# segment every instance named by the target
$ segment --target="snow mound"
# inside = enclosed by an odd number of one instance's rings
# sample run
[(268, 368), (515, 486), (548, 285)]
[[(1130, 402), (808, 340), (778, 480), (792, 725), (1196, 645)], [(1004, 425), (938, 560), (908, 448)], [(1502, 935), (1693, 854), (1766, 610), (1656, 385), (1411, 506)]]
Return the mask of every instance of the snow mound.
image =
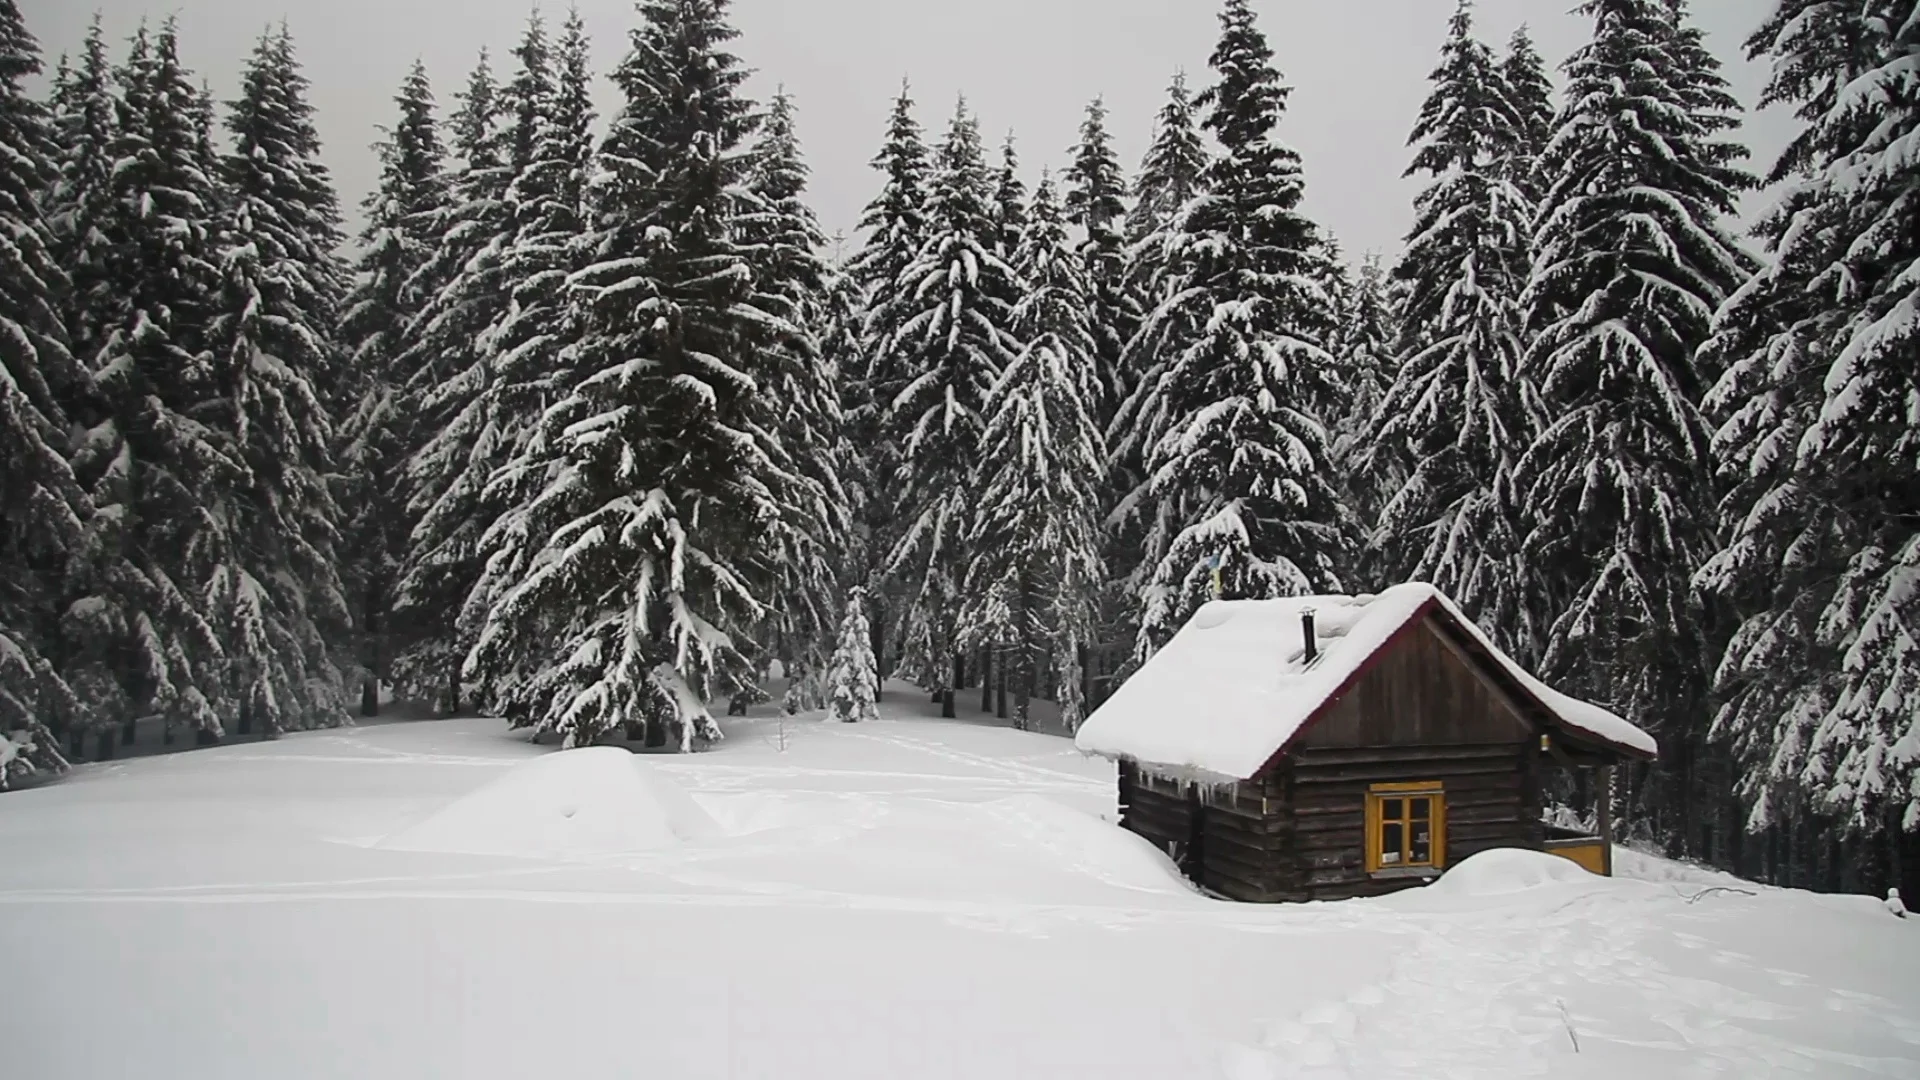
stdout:
[(1170, 859), (1145, 838), (1094, 816), (1039, 795), (1020, 795), (983, 804), (982, 808), (1003, 829), (1051, 853), (1062, 866), (1119, 887), (1156, 892), (1188, 893), (1192, 890)]
[(1446, 871), (1428, 890), (1455, 897), (1490, 897), (1510, 895), (1553, 884), (1591, 882), (1599, 879), (1569, 859), (1539, 851), (1517, 848), (1496, 848), (1474, 854)]
[(691, 797), (642, 758), (618, 747), (592, 747), (560, 751), (516, 765), (501, 777), (447, 805), (429, 817), (379, 842), (378, 847), (396, 850), (543, 858), (608, 855), (650, 850), (720, 835), (720, 826)]

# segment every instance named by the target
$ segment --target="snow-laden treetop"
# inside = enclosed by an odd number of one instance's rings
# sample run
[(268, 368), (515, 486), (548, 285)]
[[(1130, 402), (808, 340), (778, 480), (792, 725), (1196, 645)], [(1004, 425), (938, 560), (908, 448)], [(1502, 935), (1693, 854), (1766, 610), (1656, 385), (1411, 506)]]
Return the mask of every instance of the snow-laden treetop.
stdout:
[[(1209, 780), (1249, 780), (1346, 690), (1403, 629), (1433, 613), (1481, 651), (1507, 676), (1537, 720), (1622, 753), (1648, 758), (1657, 756), (1658, 745), (1648, 733), (1599, 706), (1570, 698), (1546, 686), (1506, 655), (1439, 589), (1426, 583), (1408, 583), (1375, 594), (1305, 596), (1268, 600), (1209, 601), (1184, 627), (1086, 720), (1075, 740), (1082, 751), (1114, 759), (1126, 758)], [(1306, 661), (1302, 614), (1313, 610), (1316, 658)]]

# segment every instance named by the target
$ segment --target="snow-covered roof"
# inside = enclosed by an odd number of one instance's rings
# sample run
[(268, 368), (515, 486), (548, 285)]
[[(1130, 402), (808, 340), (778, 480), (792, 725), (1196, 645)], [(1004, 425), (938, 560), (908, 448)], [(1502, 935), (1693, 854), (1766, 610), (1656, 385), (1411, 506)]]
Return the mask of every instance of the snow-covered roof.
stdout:
[[(1527, 672), (1495, 646), (1437, 587), (1413, 582), (1370, 595), (1340, 595), (1209, 602), (1082, 724), (1075, 741), (1080, 750), (1111, 758), (1125, 758), (1200, 777), (1230, 780), (1251, 778), (1344, 690), (1402, 628), (1432, 612), (1452, 623), (1538, 707), (1542, 718), (1578, 737), (1635, 756), (1654, 758), (1658, 744), (1646, 732), (1603, 708), (1559, 694)], [(1313, 609), (1318, 660), (1305, 663), (1302, 613)]]

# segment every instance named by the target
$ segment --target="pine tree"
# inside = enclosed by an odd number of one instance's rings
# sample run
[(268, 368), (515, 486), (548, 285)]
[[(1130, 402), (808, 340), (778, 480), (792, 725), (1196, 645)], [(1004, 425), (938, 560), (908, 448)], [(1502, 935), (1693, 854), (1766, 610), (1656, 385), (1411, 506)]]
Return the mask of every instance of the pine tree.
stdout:
[(1084, 708), (1075, 661), (1096, 632), (1097, 590), (1104, 578), (1100, 527), (1105, 448), (1090, 405), (1094, 392), (1092, 357), (1097, 347), (1089, 322), (1089, 286), (1079, 255), (1069, 246), (1065, 223), (1051, 180), (1043, 180), (1034, 197), (1031, 218), (1014, 260), (1026, 293), (1015, 314), (1015, 334), (1025, 347), (999, 377), (986, 401), (987, 419), (974, 482), (979, 491), (965, 540), (970, 553), (960, 620), (963, 646), (1004, 646), (1014, 665), (1007, 678), (1016, 692), (1015, 726), (1026, 728), (1028, 704), (1050, 666), (1055, 669), (1063, 720), (1076, 729)]
[(834, 643), (840, 564), (853, 526), (849, 496), (842, 479), (844, 452), (836, 359), (824, 351), (821, 335), (827, 324), (828, 269), (822, 255), (827, 241), (804, 197), (808, 175), (797, 138), (793, 100), (782, 90), (772, 100), (757, 142), (747, 185), (753, 203), (740, 218), (743, 253), (755, 272), (755, 306), (781, 320), (761, 335), (760, 355), (769, 368), (762, 392), (773, 411), (762, 433), (767, 459), (775, 465), (774, 493), (784, 510), (764, 555), (766, 582), (762, 590), (773, 608), (763, 636), (787, 672), (796, 705), (813, 709)]
[(877, 666), (871, 645), (872, 637), (865, 610), (867, 599), (865, 587), (856, 586), (849, 590), (844, 618), (841, 623), (838, 642), (832, 658), (828, 682), (828, 719), (843, 722), (873, 721), (879, 719), (876, 705), (879, 687)]
[[(1109, 602), (1104, 639), (1131, 642), (1139, 638), (1140, 595), (1152, 566), (1146, 554), (1149, 523), (1131, 500), (1146, 485), (1146, 446), (1134, 435), (1140, 423), (1136, 409), (1144, 404), (1147, 396), (1135, 392), (1146, 373), (1158, 365), (1154, 348), (1131, 346), (1148, 313), (1169, 298), (1175, 282), (1170, 252), (1186, 207), (1203, 190), (1209, 157), (1183, 72), (1175, 74), (1156, 122), (1155, 135), (1134, 182), (1133, 202), (1125, 222), (1124, 292), (1139, 308), (1132, 331), (1113, 365), (1108, 381), (1113, 396), (1103, 417), (1109, 452), (1107, 511)], [(1119, 664), (1122, 675), (1131, 666), (1131, 657)]]
[(82, 548), (92, 508), (70, 467), (67, 442), (68, 411), (88, 388), (83, 372), (68, 350), (60, 303), (68, 286), (41, 203), (55, 172), (51, 124), (45, 108), (24, 93), (21, 83), (42, 69), (37, 43), (25, 26), (15, 0), (0, 0), (0, 144), (11, 151), (0, 158), (0, 231), (9, 241), (0, 247), (0, 462), (0, 498), (8, 509), (0, 519), (0, 741), (0, 789), (16, 776), (43, 770), (60, 771), (67, 765), (45, 720), (51, 716), (73, 724), (80, 702), (58, 668), (60, 610), (65, 597), (69, 552)]
[(1725, 369), (1706, 404), (1716, 422), (1715, 451), (1728, 486), (1721, 510), (1727, 540), (1697, 577), (1702, 587), (1731, 604), (1741, 620), (1714, 680), (1721, 703), (1713, 732), (1735, 755), (1752, 830), (1834, 822), (1842, 835), (1889, 840), (1889, 877), (1919, 824), (1912, 711), (1900, 704), (1920, 680), (1910, 629), (1917, 619), (1911, 597), (1920, 555), (1910, 398), (1919, 248), (1915, 208), (1920, 172), (1900, 147), (1913, 142), (1920, 115), (1905, 69), (1920, 44), (1911, 4), (1783, 0), (1747, 44), (1752, 58), (1772, 57), (1774, 75), (1761, 104), (1791, 103), (1804, 126), (1772, 169), (1771, 181), (1792, 181), (1759, 229), (1769, 248), (1765, 268), (1720, 309), (1704, 359)]
[[(491, 374), (489, 334), (512, 298), (502, 265), (512, 234), (511, 185), (524, 163), (509, 156), (531, 145), (516, 129), (520, 117), (538, 114), (522, 100), (526, 87), (543, 85), (547, 76), (518, 71), (510, 93), (495, 84), (489, 57), (483, 50), (452, 119), (453, 147), (463, 163), (450, 182), (450, 197), (439, 224), (434, 258), (417, 274), (428, 304), (409, 327), (405, 405), (420, 437), (411, 450), (404, 482), (412, 538), (394, 606), (411, 639), (394, 663), (396, 678), (416, 696), (435, 696), (445, 712), (459, 711), (467, 692), (458, 672), (472, 639), (462, 621), (463, 608), (480, 575), (479, 540), (489, 522), (476, 505), (477, 485), (499, 464), (497, 435), (487, 408)], [(547, 63), (543, 29), (536, 14), (516, 51), (525, 65)]]
[(226, 644), (230, 692), (236, 696), (241, 734), (258, 725), (270, 737), (288, 729), (337, 722), (343, 716), (340, 675), (330, 654), (350, 620), (333, 550), (337, 512), (326, 479), (332, 472), (330, 408), (319, 387), (338, 385), (341, 367), (331, 336), (342, 298), (344, 275), (332, 252), (339, 242), (337, 202), (327, 173), (289, 32), (263, 34), (242, 76), (242, 95), (228, 105), (233, 148), (219, 163), (225, 183), (217, 253), (222, 281), (217, 311), (208, 326), (214, 378), (226, 393), (221, 424), (243, 471), (239, 481), (205, 502), (226, 533), (208, 588), (211, 614)]
[(926, 205), (928, 157), (908, 87), (904, 83), (891, 111), (885, 143), (871, 164), (886, 177), (881, 191), (866, 208), (859, 224), (867, 239), (845, 267), (844, 280), (860, 319), (857, 360), (843, 366), (843, 410), (849, 439), (859, 450), (858, 469), (865, 478), (860, 526), (866, 560), (861, 564), (872, 601), (877, 642), (889, 639), (893, 614), (903, 599), (884, 577), (885, 561), (899, 537), (901, 524), (895, 512), (901, 463), (899, 449), (883, 437), (887, 411), (907, 383), (909, 355), (895, 352), (900, 322), (909, 312), (894, 296), (903, 272), (916, 256), (927, 237)]
[(1127, 284), (1127, 255), (1122, 229), (1126, 220), (1125, 182), (1106, 127), (1107, 111), (1101, 99), (1095, 99), (1087, 108), (1069, 169), (1064, 173), (1066, 221), (1085, 232), (1079, 249), (1089, 287), (1093, 315), (1091, 327), (1098, 345), (1094, 358), (1097, 392), (1093, 405), (1096, 420), (1104, 428), (1111, 421), (1118, 402), (1129, 386), (1119, 361), (1139, 322), (1141, 311)]
[(1543, 164), (1545, 199), (1537, 214), (1534, 268), (1525, 298), (1535, 336), (1525, 363), (1547, 421), (1515, 468), (1514, 490), (1533, 521), (1522, 548), (1541, 583), (1544, 674), (1571, 692), (1608, 703), (1667, 741), (1662, 789), (1643, 794), (1657, 830), (1692, 833), (1666, 814), (1684, 809), (1695, 753), (1705, 733), (1707, 628), (1688, 580), (1713, 548), (1708, 432), (1698, 410), (1705, 379), (1695, 358), (1711, 312), (1741, 284), (1750, 262), (1720, 226), (1748, 179), (1722, 164), (1727, 153), (1692, 112), (1694, 97), (1677, 72), (1673, 24), (1664, 0), (1590, 0), (1579, 9), (1594, 20), (1594, 38), (1567, 62), (1568, 92)]
[(1125, 233), (1130, 246), (1137, 247), (1157, 236), (1165, 236), (1189, 201), (1203, 190), (1209, 157), (1184, 72), (1176, 73), (1168, 89), (1168, 100), (1157, 116), (1154, 140), (1145, 154), (1133, 186), (1134, 202), (1127, 215)]
[[(220, 311), (214, 233), (221, 196), (206, 166), (202, 98), (179, 63), (175, 24), (169, 19), (155, 36), (142, 27), (133, 38), (127, 61), (118, 72), (111, 183), (98, 226), (105, 260), (97, 310), (102, 344), (90, 361), (103, 398), (104, 416), (87, 431), (75, 454), (75, 468), (99, 511), (84, 596), (68, 607), (67, 632), (74, 645), (64, 667), (91, 715), (121, 723), (121, 741), (130, 741), (136, 719), (158, 715), (169, 732), (183, 726), (215, 739), (223, 729), (220, 716), (238, 711), (221, 635), (207, 617), (210, 584), (231, 539), (212, 507), (246, 481), (246, 466), (228, 428), (202, 416), (228, 399), (206, 332)], [(99, 756), (113, 753), (113, 733), (100, 730)]]
[(1530, 204), (1537, 204), (1541, 194), (1537, 164), (1544, 155), (1554, 126), (1552, 87), (1543, 62), (1535, 47), (1528, 27), (1524, 24), (1514, 30), (1499, 68), (1499, 82), (1505, 97), (1509, 122), (1504, 133), (1513, 139), (1514, 149), (1506, 158), (1511, 165), (1505, 177), (1526, 195)]
[(109, 256), (105, 224), (110, 213), (116, 131), (114, 75), (98, 15), (86, 34), (79, 62), (56, 89), (52, 125), (56, 171), (46, 205), (57, 263), (67, 269), (71, 288), (60, 298), (74, 356), (92, 358), (104, 342), (115, 301), (110, 297)]
[(1010, 131), (1002, 144), (1001, 165), (996, 175), (993, 216), (995, 228), (994, 251), (1004, 260), (1010, 261), (1022, 238), (1027, 221), (1027, 195), (1025, 187), (1019, 176), (1019, 165), (1014, 135)]
[(1321, 287), (1316, 228), (1298, 210), (1303, 185), (1298, 156), (1273, 138), (1288, 95), (1246, 0), (1227, 0), (1221, 19), (1223, 34), (1211, 61), (1221, 80), (1197, 99), (1225, 153), (1208, 166), (1206, 194), (1190, 202), (1169, 245), (1173, 282), (1130, 349), (1153, 359), (1134, 401), (1121, 414), (1134, 429), (1121, 444), (1140, 447), (1148, 480), (1129, 499), (1148, 524), (1140, 650), (1148, 653), (1165, 641), (1206, 598), (1211, 567), (1218, 560), (1225, 587), (1238, 596), (1276, 596), (1335, 589), (1350, 527), (1342, 514), (1328, 468), (1328, 434), (1310, 404), (1326, 398), (1330, 358), (1320, 343), (1331, 319)]
[(983, 159), (978, 126), (961, 101), (937, 156), (927, 211), (929, 236), (898, 281), (875, 296), (875, 321), (897, 328), (885, 351), (909, 381), (889, 402), (883, 437), (902, 448), (896, 513), (906, 524), (889, 553), (888, 572), (906, 593), (897, 634), (907, 675), (944, 696), (946, 711), (951, 712), (953, 687), (945, 663), (960, 665), (956, 625), (967, 558), (964, 533), (974, 499), (969, 465), (978, 459), (987, 393), (1016, 350), (1009, 328), (1015, 277), (1011, 268), (995, 253), (994, 184)]
[(429, 438), (414, 463), (412, 477), (422, 517), (414, 532), (415, 572), (443, 587), (461, 650), (470, 645), (499, 594), (482, 588), (481, 540), (503, 513), (537, 496), (545, 476), (511, 469), (537, 429), (544, 409), (562, 396), (571, 376), (567, 351), (580, 329), (570, 310), (567, 280), (586, 260), (586, 183), (593, 167), (590, 44), (577, 11), (568, 18), (556, 53), (536, 12), (514, 52), (519, 68), (501, 94), (509, 125), (500, 137), (507, 183), (494, 224), (499, 233), (446, 287), (447, 312), (461, 312), (453, 324), (486, 321), (464, 357), (467, 369), (437, 400), (454, 411), (451, 425)]
[[(873, 582), (879, 535), (887, 519), (885, 506), (877, 505), (878, 479), (875, 470), (880, 450), (862, 438), (873, 410), (865, 376), (867, 303), (844, 258), (845, 238), (837, 234), (828, 244), (832, 253), (824, 277), (819, 315), (822, 363), (835, 377), (833, 388), (840, 416), (835, 442), (835, 456), (845, 505), (839, 509), (846, 528), (840, 542), (841, 580), (850, 584)], [(868, 620), (876, 629), (876, 655), (881, 649), (877, 620)], [(874, 603), (870, 587), (868, 604)]]
[(1518, 523), (1508, 494), (1514, 462), (1532, 442), (1533, 427), (1523, 402), (1519, 366), (1523, 350), (1521, 297), (1531, 209), (1522, 190), (1508, 179), (1508, 153), (1518, 140), (1494, 56), (1473, 35), (1470, 4), (1461, 0), (1411, 140), (1418, 148), (1407, 174), (1430, 178), (1415, 202), (1416, 219), (1396, 274), (1406, 287), (1404, 360), (1375, 416), (1379, 418), (1363, 473), (1401, 476), (1375, 525), (1369, 560), (1385, 581), (1424, 580), (1445, 589), (1511, 652), (1529, 661), (1535, 654), (1528, 598), (1533, 594), (1528, 561), (1518, 557)]
[(484, 589), (498, 589), (466, 667), (470, 678), (491, 680), (496, 698), (515, 725), (562, 733), (568, 746), (586, 745), (619, 724), (643, 725), (648, 742), (674, 742), (683, 750), (721, 736), (705, 702), (734, 688), (745, 666), (733, 641), (750, 638), (764, 603), (754, 592), (754, 559), (781, 513), (754, 425), (765, 419), (757, 381), (766, 373), (747, 330), (775, 319), (753, 303), (751, 266), (736, 239), (739, 211), (752, 200), (742, 189), (754, 117), (751, 103), (738, 94), (747, 73), (726, 45), (735, 37), (721, 0), (644, 0), (628, 54), (613, 76), (625, 99), (602, 144), (587, 248), (597, 260), (574, 275), (573, 316), (583, 324), (568, 363), (571, 379), (512, 468), (546, 480), (535, 496), (504, 514), (483, 539)]
[[(1384, 502), (1407, 481), (1403, 466), (1392, 454), (1372, 454), (1385, 400), (1399, 369), (1397, 345), (1401, 332), (1401, 321), (1389, 271), (1377, 253), (1367, 254), (1339, 312), (1338, 363), (1345, 385), (1342, 408), (1334, 427), (1330, 453), (1336, 475), (1342, 478), (1345, 500), (1363, 522), (1376, 522)], [(1363, 580), (1383, 583), (1391, 576), (1371, 564), (1359, 575)]]
[(358, 394), (357, 405), (343, 423), (342, 465), (349, 477), (343, 499), (342, 551), (367, 677), (363, 685), (362, 713), (378, 714), (380, 681), (388, 678), (393, 634), (388, 621), (400, 570), (410, 544), (410, 522), (400, 485), (409, 452), (418, 440), (404, 395), (413, 374), (408, 370), (407, 331), (426, 305), (422, 272), (433, 256), (437, 228), (448, 199), (444, 160), (430, 83), (424, 66), (416, 61), (395, 97), (400, 119), (375, 148), (382, 165), (380, 185), (363, 203), (368, 223), (360, 236), (363, 252), (357, 266), (359, 283), (346, 303), (341, 329), (348, 383)]

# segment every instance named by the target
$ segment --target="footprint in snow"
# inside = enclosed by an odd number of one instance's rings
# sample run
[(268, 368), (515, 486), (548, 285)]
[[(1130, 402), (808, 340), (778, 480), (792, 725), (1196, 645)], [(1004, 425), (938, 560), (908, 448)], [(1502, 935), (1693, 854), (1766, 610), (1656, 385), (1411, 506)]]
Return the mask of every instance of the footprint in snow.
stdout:
[(1323, 1028), (1334, 1038), (1343, 1040), (1351, 1037), (1357, 1025), (1357, 1017), (1345, 1004), (1329, 1002), (1312, 1007), (1301, 1016), (1303, 1023)]
[(1233, 1043), (1222, 1052), (1221, 1071), (1224, 1080), (1278, 1080), (1281, 1075), (1279, 1060), (1266, 1051)]
[(1382, 1004), (1386, 999), (1386, 990), (1378, 984), (1370, 984), (1354, 991), (1348, 998), (1348, 1002), (1353, 1005), (1364, 1006), (1376, 1006)]

